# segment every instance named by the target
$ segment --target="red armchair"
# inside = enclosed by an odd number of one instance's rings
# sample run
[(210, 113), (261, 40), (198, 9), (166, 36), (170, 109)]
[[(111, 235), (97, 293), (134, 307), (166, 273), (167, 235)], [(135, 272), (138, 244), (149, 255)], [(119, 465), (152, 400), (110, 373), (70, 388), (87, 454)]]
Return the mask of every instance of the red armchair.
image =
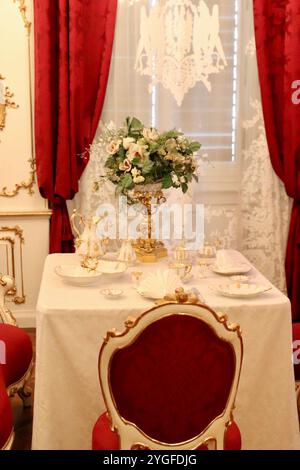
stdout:
[(104, 340), (99, 357), (99, 370), (101, 387), (107, 410), (100, 416), (93, 429), (92, 448), (99, 450), (134, 449), (241, 449), (240, 431), (233, 418), (233, 412), (242, 362), (243, 346), (239, 325), (228, 323), (226, 316), (218, 314), (205, 305), (185, 303), (174, 301), (153, 308), (136, 319), (130, 318), (125, 323), (125, 330), (121, 333), (110, 331)]
[(0, 449), (10, 449), (13, 443), (13, 423), (12, 412), (9, 399), (8, 397), (18, 393), (26, 407), (28, 405), (31, 395), (31, 391), (26, 385), (31, 373), (32, 367), (32, 356), (33, 358), (32, 345), (29, 336), (21, 329), (15, 326), (4, 324), (0, 324), (0, 420)]

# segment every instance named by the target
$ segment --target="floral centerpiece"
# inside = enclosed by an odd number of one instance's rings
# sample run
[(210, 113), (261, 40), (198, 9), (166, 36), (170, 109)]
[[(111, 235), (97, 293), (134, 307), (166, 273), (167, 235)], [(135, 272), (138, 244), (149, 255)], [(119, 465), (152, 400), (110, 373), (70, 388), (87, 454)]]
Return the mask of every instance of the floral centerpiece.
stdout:
[(106, 148), (107, 158), (105, 163), (107, 178), (117, 186), (117, 190), (130, 198), (135, 190), (146, 185), (152, 185), (159, 182), (162, 189), (179, 188), (185, 193), (188, 189), (188, 185), (193, 179), (199, 181), (196, 173), (197, 165), (194, 155), (200, 148), (200, 143), (196, 141), (191, 141), (180, 132), (175, 129), (160, 133), (154, 128), (145, 127), (138, 119), (128, 117), (123, 127), (109, 132)]

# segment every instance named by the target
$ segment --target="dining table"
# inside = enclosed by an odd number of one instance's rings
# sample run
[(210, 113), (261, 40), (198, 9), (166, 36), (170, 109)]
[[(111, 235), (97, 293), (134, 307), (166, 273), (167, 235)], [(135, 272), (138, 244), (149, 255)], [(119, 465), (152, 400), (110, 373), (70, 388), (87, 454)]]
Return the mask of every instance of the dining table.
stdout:
[[(142, 272), (141, 281), (151, 274), (169, 269), (169, 258), (163, 258), (155, 263), (138, 263), (117, 276), (102, 274), (94, 285), (77, 286), (64, 281), (57, 273), (57, 266), (80, 265), (77, 254), (50, 254), (45, 261), (36, 310), (36, 361), (32, 450), (78, 450), (91, 449), (93, 426), (100, 414), (106, 410), (99, 383), (98, 358), (101, 345), (107, 331), (113, 328), (122, 331), (127, 317), (139, 315), (154, 305), (154, 300), (139, 294), (133, 272)], [(253, 449), (286, 450), (300, 449), (299, 427), (292, 357), (292, 336), (291, 307), (289, 299), (273, 285), (238, 251), (228, 249), (227, 254), (234, 263), (249, 267), (247, 274), (250, 282), (266, 288), (260, 295), (246, 297), (226, 296), (220, 293), (220, 287), (235, 282), (231, 277), (214, 272), (209, 265), (200, 266), (201, 258), (194, 257), (192, 270), (183, 287), (188, 291), (197, 292), (203, 302), (216, 311), (226, 313), (230, 321), (241, 325), (244, 350), (243, 362), (234, 415), (242, 434), (242, 449)], [(117, 298), (107, 298), (102, 289), (119, 289), (123, 292)]]

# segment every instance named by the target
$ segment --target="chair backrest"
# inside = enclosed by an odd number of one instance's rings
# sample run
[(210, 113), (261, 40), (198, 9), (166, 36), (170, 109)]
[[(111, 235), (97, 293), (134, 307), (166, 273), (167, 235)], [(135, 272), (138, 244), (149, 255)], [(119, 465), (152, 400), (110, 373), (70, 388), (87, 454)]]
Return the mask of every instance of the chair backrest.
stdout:
[(229, 324), (225, 315), (218, 314), (205, 305), (172, 302), (168, 302), (146, 312), (136, 319), (129, 319), (125, 324), (125, 329), (122, 333), (108, 332), (101, 349), (99, 359), (100, 383), (113, 428), (119, 435), (121, 449), (143, 448), (160, 449), (170, 448), (177, 449), (194, 449), (213, 440), (217, 448), (223, 448), (224, 432), (233, 419), (232, 413), (240, 375), (243, 348), (240, 327), (236, 324)]

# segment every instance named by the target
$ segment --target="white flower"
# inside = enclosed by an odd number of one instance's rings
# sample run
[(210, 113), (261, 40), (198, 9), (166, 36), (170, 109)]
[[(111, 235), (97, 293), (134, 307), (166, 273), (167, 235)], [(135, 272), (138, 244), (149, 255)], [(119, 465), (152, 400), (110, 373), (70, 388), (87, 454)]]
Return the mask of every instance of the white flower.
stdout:
[(177, 186), (181, 185), (180, 184), (178, 177), (175, 173), (172, 173), (171, 176), (173, 184), (175, 184)]
[(126, 155), (130, 162), (131, 161), (135, 158), (140, 158), (142, 162), (148, 157), (149, 153), (147, 152), (147, 148), (146, 146), (135, 143), (134, 143), (130, 144), (130, 145)]
[(158, 131), (154, 128), (144, 128), (142, 132), (143, 137), (147, 140), (150, 141), (155, 141), (158, 139), (159, 135)]
[(106, 149), (107, 153), (112, 155), (118, 152), (120, 145), (120, 141), (114, 140), (112, 140), (106, 147)]
[(138, 169), (134, 167), (131, 171), (131, 173), (134, 179), (136, 177), (141, 173), (139, 169), (138, 171)]
[(181, 155), (176, 155), (174, 158), (174, 162), (180, 164), (186, 163), (185, 162), (185, 156)]
[(121, 164), (120, 162), (119, 169), (122, 171), (128, 172), (130, 171), (132, 167), (130, 161), (127, 159), (125, 159)]
[(186, 140), (184, 136), (183, 135), (179, 135), (177, 138), (177, 142), (180, 144), (185, 143)]
[(166, 141), (165, 145), (168, 151), (176, 149), (177, 145), (177, 143), (175, 139), (176, 138), (170, 138)]
[(141, 183), (145, 181), (145, 178), (141, 175), (133, 177), (133, 182), (137, 184), (140, 183)]
[(125, 150), (128, 150), (130, 146), (130, 144), (134, 143), (135, 141), (135, 139), (131, 137), (125, 137), (127, 138), (123, 138), (123, 146)]
[(180, 183), (186, 183), (186, 179), (185, 176), (181, 176), (180, 179)]

